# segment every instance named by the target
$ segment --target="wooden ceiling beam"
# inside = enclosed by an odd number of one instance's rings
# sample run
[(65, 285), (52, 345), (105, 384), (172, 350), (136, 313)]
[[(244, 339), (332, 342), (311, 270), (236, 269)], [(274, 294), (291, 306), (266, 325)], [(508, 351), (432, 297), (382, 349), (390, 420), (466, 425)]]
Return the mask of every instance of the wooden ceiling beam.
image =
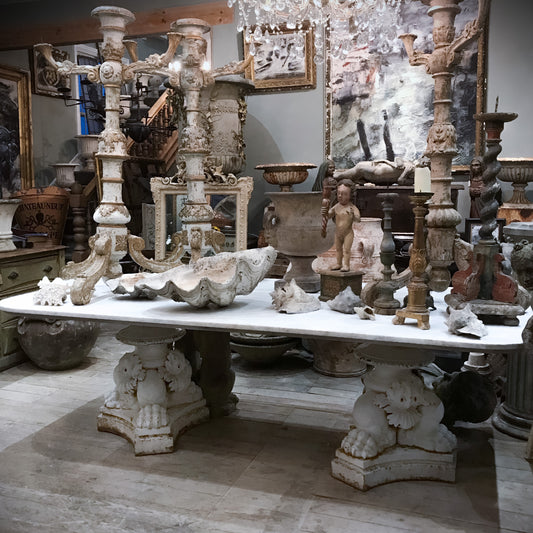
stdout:
[[(0, 50), (8, 50), (30, 48), (35, 44), (44, 42), (57, 46), (100, 41), (102, 37), (99, 31), (99, 25), (97, 19), (90, 17), (75, 20), (58, 22), (57, 24), (41, 24), (27, 25), (20, 27), (0, 28)], [(226, 24), (233, 22), (233, 9), (228, 7), (226, 0), (222, 0), (213, 2), (189, 6), (165, 8), (147, 12), (135, 13), (136, 20), (127, 26), (127, 37), (136, 37), (155, 34), (166, 34), (170, 29), (170, 24), (178, 19), (187, 18), (199, 18), (211, 25)]]

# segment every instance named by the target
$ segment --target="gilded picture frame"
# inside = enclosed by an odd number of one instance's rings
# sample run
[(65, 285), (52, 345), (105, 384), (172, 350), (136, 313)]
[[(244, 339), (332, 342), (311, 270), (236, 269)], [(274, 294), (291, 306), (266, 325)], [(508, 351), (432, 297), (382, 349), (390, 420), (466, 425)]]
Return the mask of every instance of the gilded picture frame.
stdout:
[[(253, 81), (255, 85), (255, 92), (268, 92), (312, 89), (316, 88), (316, 66), (314, 60), (314, 45), (313, 30), (306, 25), (304, 37), (304, 49), (303, 58), (291, 53), (292, 44), (290, 38), (298, 32), (282, 27), (281, 34), (272, 33), (268, 41), (256, 46), (256, 51), (251, 63), (245, 72), (245, 77)], [(250, 54), (250, 44), (243, 38), (244, 59), (248, 58)]]
[(0, 173), (2, 198), (8, 198), (18, 191), (33, 187), (33, 164), (30, 81), (28, 72), (10, 66), (0, 65)]
[[(411, 66), (401, 40), (396, 38), (389, 42), (389, 52), (379, 52), (375, 46), (354, 47), (343, 61), (327, 58), (325, 77), (325, 156), (333, 158), (338, 169), (350, 168), (360, 161), (393, 158), (399, 156), (412, 160), (419, 159), (425, 152), (428, 130), (433, 121), (434, 80), (426, 72), (423, 66)], [(472, 158), (484, 152), (484, 138), (482, 124), (475, 121), (473, 115), (486, 110), (486, 74), (487, 28), (485, 27), (477, 41), (471, 43), (463, 53), (452, 79), (452, 121), (456, 127), (458, 155), (453, 160), (454, 169), (467, 169)], [(418, 2), (401, 2), (399, 14), (402, 31), (417, 34), (415, 48), (430, 54), (434, 47), (432, 36), (433, 18), (427, 15), (427, 7)], [(456, 36), (460, 33), (466, 24), (477, 17), (478, 0), (463, 0), (460, 5), (461, 11), (456, 18)]]

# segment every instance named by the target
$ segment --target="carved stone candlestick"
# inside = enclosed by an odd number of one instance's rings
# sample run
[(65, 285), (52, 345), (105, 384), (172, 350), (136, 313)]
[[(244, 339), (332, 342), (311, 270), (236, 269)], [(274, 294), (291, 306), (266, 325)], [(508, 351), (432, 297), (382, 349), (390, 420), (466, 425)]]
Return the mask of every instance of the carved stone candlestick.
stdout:
[(427, 264), (425, 243), (424, 226), (424, 219), (427, 212), (426, 204), (433, 194), (420, 192), (412, 195), (410, 199), (414, 206), (413, 211), (415, 215), (415, 221), (413, 245), (411, 251), (411, 255), (409, 263), (409, 267), (412, 272), (412, 277), (407, 286), (408, 290), (408, 300), (406, 308), (401, 310), (396, 311), (396, 315), (392, 322), (395, 324), (403, 324), (406, 318), (413, 318), (417, 320), (418, 327), (421, 329), (429, 329), (429, 313), (426, 303), (426, 299), (428, 287), (424, 277)]
[[(101, 277), (119, 277), (122, 271), (119, 261), (129, 252), (134, 261), (147, 270), (160, 272), (176, 266), (184, 250), (188, 247), (194, 260), (207, 250), (223, 243), (223, 234), (212, 230), (210, 221), (214, 213), (206, 200), (204, 185), (204, 158), (209, 152), (206, 131), (200, 116), (200, 91), (214, 84), (216, 77), (243, 72), (253, 56), (242, 62), (234, 62), (210, 72), (201, 69), (205, 59), (206, 41), (201, 37), (210, 27), (200, 19), (181, 19), (172, 24), (168, 37), (168, 50), (162, 55), (152, 54), (145, 61), (138, 60), (135, 42), (124, 40), (127, 25), (136, 18), (128, 9), (111, 6), (102, 6), (92, 10), (92, 15), (98, 18), (103, 36), (102, 54), (105, 62), (96, 66), (77, 65), (69, 61), (58, 62), (53, 57), (51, 44), (40, 44), (35, 47), (60, 75), (85, 74), (90, 81), (103, 84), (105, 89), (105, 128), (99, 138), (97, 157), (101, 162), (102, 199), (93, 216), (98, 225), (96, 234), (90, 240), (91, 255), (81, 263), (67, 265), (61, 272), (61, 278), (75, 278), (70, 294), (73, 304), (86, 304), (90, 302), (92, 290)], [(120, 92), (122, 84), (131, 81), (140, 73), (168, 76), (170, 85), (183, 91), (186, 103), (186, 125), (180, 137), (180, 152), (186, 161), (185, 180), (187, 184), (187, 202), (182, 213), (184, 227), (176, 253), (166, 262), (149, 260), (142, 254), (144, 239), (129, 234), (126, 224), (130, 221), (130, 215), (122, 200), (122, 162), (127, 159), (126, 138), (120, 128), (119, 120), (121, 111)], [(182, 69), (178, 72), (167, 67), (182, 41)], [(129, 65), (122, 60), (126, 46), (132, 61)]]
[(460, 12), (459, 4), (461, 0), (420, 0), (429, 7), (428, 13), (433, 19), (433, 39), (436, 47), (431, 54), (425, 54), (414, 50), (413, 45), (417, 35), (411, 34), (400, 35), (412, 66), (424, 65), (428, 74), (431, 74), (435, 81), (434, 122), (429, 131), (426, 154), (431, 159), (431, 177), (433, 197), (427, 218), (428, 234), (428, 253), (431, 266), (430, 289), (443, 292), (449, 287), (450, 277), (448, 267), (453, 261), (454, 242), (457, 224), (461, 221), (461, 216), (454, 208), (451, 200), (452, 160), (457, 155), (456, 142), (456, 131), (450, 116), (453, 70), (459, 59), (461, 50), (479, 35), (488, 7), (487, 0), (479, 0), (478, 19), (467, 24), (459, 37), (455, 38), (454, 24), (456, 15)]
[(498, 225), (496, 219), (499, 206), (496, 197), (501, 187), (495, 179), (501, 167), (497, 157), (502, 150), (500, 135), (506, 122), (513, 121), (518, 115), (514, 113), (495, 113), (480, 113), (473, 117), (485, 125), (487, 150), (483, 158), (484, 167), (483, 176), (484, 187), (481, 196), (481, 208), (480, 217), (482, 224), (479, 232), (480, 240), (474, 247), (470, 264), (467, 269), (456, 272), (452, 279), (452, 292), (445, 297), (446, 304), (455, 309), (461, 308), (468, 302), (472, 310), (483, 321), (502, 322), (506, 325), (518, 325), (517, 316), (524, 313), (523, 307), (518, 304), (518, 287), (515, 280), (501, 272), (501, 263), (504, 257), (500, 252), (500, 246), (493, 234)]
[(382, 202), (383, 216), (383, 230), (384, 234), (381, 246), (380, 259), (384, 266), (383, 271), (383, 279), (377, 283), (377, 290), (379, 295), (374, 302), (374, 309), (375, 313), (385, 315), (394, 315), (400, 306), (400, 302), (393, 297), (396, 286), (392, 281), (392, 275), (394, 271), (392, 267), (395, 257), (395, 245), (392, 233), (391, 217), (394, 200), (398, 197), (398, 193), (388, 192), (386, 193), (378, 193), (377, 196)]

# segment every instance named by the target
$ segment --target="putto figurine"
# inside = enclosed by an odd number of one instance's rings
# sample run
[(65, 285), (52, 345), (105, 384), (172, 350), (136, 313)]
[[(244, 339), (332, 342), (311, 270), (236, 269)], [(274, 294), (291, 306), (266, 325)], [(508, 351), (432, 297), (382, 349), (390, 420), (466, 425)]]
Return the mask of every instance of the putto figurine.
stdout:
[(359, 222), (361, 218), (359, 210), (352, 202), (352, 183), (348, 180), (343, 180), (337, 184), (337, 202), (329, 209), (323, 205), (322, 210), (322, 219), (333, 218), (335, 222), (335, 233), (336, 265), (331, 269), (346, 272), (350, 272), (350, 255), (354, 237), (353, 224)]

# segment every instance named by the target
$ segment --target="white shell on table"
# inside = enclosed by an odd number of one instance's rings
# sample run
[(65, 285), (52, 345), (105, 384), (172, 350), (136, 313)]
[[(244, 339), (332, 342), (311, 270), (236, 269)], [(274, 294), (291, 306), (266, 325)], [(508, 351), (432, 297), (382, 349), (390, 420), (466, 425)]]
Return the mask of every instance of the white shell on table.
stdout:
[(488, 331), (483, 323), (471, 309), (470, 305), (467, 304), (464, 308), (455, 310), (457, 309), (450, 308), (449, 315), (446, 321), (449, 332), (456, 335), (464, 334), (465, 335), (471, 335), (480, 338), (488, 334)]
[(276, 250), (271, 246), (235, 252), (227, 252), (199, 259), (195, 264), (182, 265), (161, 273), (149, 273), (127, 274), (115, 279), (111, 279), (106, 282), (115, 294), (127, 294), (134, 297), (154, 298), (158, 295), (187, 303), (198, 308), (204, 307), (211, 303), (223, 307), (232, 303), (236, 295), (249, 294), (265, 276), (273, 264), (277, 254)]
[(349, 285), (343, 291), (339, 292), (336, 297), (331, 300), (328, 300), (327, 303), (332, 310), (348, 314), (355, 314), (354, 307), (358, 307), (363, 305), (362, 301), (353, 291)]
[(273, 307), (279, 312), (284, 312), (288, 314), (303, 313), (318, 311), (321, 307), (320, 301), (314, 296), (307, 293), (299, 287), (294, 277), (290, 282), (278, 287), (271, 293)]

